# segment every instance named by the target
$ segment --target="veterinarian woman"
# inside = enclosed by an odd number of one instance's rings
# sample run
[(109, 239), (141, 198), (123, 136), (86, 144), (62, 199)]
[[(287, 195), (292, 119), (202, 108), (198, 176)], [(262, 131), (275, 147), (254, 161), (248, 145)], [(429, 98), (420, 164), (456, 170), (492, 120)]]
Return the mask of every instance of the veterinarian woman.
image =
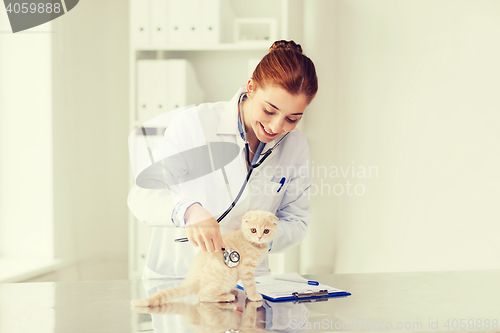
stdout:
[[(309, 191), (311, 183), (309, 168), (309, 151), (306, 137), (295, 128), (317, 91), (317, 78), (313, 62), (302, 53), (301, 47), (292, 41), (276, 41), (258, 65), (246, 85), (239, 90), (229, 102), (208, 103), (186, 109), (179, 113), (168, 126), (163, 140), (153, 148), (154, 161), (163, 160), (163, 170), (160, 164), (138, 177), (128, 197), (129, 208), (138, 219), (153, 229), (148, 256), (143, 278), (150, 279), (185, 276), (197, 251), (220, 251), (224, 246), (221, 235), (240, 226), (242, 215), (251, 210), (265, 210), (273, 213), (279, 218), (277, 234), (271, 245), (270, 253), (281, 251), (300, 242), (305, 237), (310, 216)], [(245, 182), (250, 168), (246, 155), (245, 141), (249, 143), (248, 159), (253, 165), (263, 158), (268, 150), (273, 148), (272, 152), (252, 173), (242, 194), (234, 208), (218, 223), (216, 219), (231, 206)], [(204, 166), (200, 157), (205, 146), (211, 162)], [(258, 275), (269, 274), (267, 258), (258, 270)], [(190, 242), (177, 242), (174, 240), (187, 236)], [(194, 167), (205, 169), (209, 168), (210, 172), (194, 171)]]

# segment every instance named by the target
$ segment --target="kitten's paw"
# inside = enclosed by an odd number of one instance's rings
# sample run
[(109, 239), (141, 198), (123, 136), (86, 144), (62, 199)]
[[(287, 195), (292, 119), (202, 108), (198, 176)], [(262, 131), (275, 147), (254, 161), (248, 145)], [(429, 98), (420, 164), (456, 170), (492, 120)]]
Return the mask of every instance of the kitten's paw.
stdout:
[(130, 309), (139, 313), (150, 314), (163, 314), (168, 311), (169, 308), (167, 304), (163, 304), (163, 305), (156, 306), (150, 307), (152, 306), (132, 306)]
[(231, 292), (234, 296), (238, 296), (239, 293), (237, 289), (233, 289)]
[(150, 305), (148, 300), (146, 299), (137, 299), (139, 300), (135, 300), (131, 301), (131, 305), (135, 307), (143, 307), (148, 306)]
[(247, 295), (247, 299), (249, 299), (251, 301), (261, 301), (263, 298), (261, 294), (259, 293), (254, 293), (256, 294), (251, 293), (253, 294)]
[(246, 300), (245, 305), (245, 311), (250, 310), (255, 310), (262, 306), (262, 300), (258, 301), (257, 301)]
[(131, 306), (131, 310), (135, 311), (139, 313), (150, 313), (151, 309), (150, 307), (140, 306)]
[(159, 314), (165, 314), (175, 310), (175, 303), (164, 303), (164, 304), (153, 306), (132, 306), (131, 309), (135, 311), (140, 313)]
[(219, 300), (218, 302), (231, 302), (235, 301), (235, 297), (236, 298), (234, 294), (230, 293), (224, 295), (222, 295)]

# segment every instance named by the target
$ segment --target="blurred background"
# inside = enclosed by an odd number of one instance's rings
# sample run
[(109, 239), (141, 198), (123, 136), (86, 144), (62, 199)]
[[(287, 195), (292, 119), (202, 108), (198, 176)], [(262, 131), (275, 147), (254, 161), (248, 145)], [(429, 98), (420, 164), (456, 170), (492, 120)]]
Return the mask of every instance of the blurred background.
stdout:
[(310, 195), (313, 213), (306, 239), (302, 243), (270, 258), (273, 272), (332, 273), (479, 270), (500, 269), (499, 214), (495, 205), (500, 201), (500, 99), (500, 2), (493, 0), (281, 0), (244, 2), (233, 0), (181, 1), (151, 0), (109, 1), (81, 0), (73, 10), (53, 21), (12, 35), (6, 11), (0, 11), (0, 282), (101, 280), (139, 278), (146, 253), (149, 231), (129, 214), (127, 197), (132, 181), (127, 136), (138, 125), (157, 114), (188, 104), (229, 100), (247, 78), (275, 39), (294, 39), (315, 63), (319, 81), (319, 92), (306, 111), (299, 128), (309, 140), (314, 180)]

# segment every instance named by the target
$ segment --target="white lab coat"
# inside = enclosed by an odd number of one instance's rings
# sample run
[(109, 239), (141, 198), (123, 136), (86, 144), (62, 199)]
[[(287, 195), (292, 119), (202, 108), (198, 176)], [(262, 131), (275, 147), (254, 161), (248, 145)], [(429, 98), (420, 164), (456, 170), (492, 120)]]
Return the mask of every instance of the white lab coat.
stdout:
[[(247, 175), (243, 141), (238, 130), (238, 100), (241, 92), (246, 91), (242, 87), (229, 102), (208, 103), (189, 108), (173, 119), (165, 132), (165, 137), (153, 152), (155, 160), (196, 147), (204, 146), (209, 142), (230, 142), (239, 146), (239, 155), (224, 167), (230, 188), (230, 194), (221, 170), (216, 170), (208, 175), (165, 189), (146, 189), (134, 185), (128, 196), (128, 206), (138, 220), (153, 228), (146, 266), (143, 275), (143, 279), (160, 278), (185, 278), (198, 249), (188, 242), (183, 243), (175, 242), (176, 238), (186, 237), (185, 228), (175, 227), (171, 219), (172, 211), (176, 202), (182, 199), (190, 199), (199, 202), (216, 218), (226, 210), (238, 193)], [(272, 153), (258, 168), (254, 170), (243, 194), (234, 208), (220, 223), (221, 234), (239, 228), (242, 216), (247, 212), (253, 210), (265, 210), (273, 213), (279, 218), (278, 231), (272, 244), (271, 253), (281, 251), (300, 242), (305, 236), (310, 214), (309, 193), (311, 182), (308, 145), (305, 136), (295, 128), (275, 149)], [(266, 259), (258, 270), (259, 275), (270, 273)], [(263, 152), (274, 146), (277, 139), (265, 146)]]

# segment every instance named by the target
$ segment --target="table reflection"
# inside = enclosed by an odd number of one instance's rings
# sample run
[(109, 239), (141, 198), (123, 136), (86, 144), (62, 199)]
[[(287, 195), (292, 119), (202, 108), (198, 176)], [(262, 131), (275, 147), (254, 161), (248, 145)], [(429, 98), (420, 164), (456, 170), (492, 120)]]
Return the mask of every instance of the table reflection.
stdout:
[[(282, 302), (272, 302), (265, 300), (256, 302), (248, 301), (243, 291), (239, 290), (237, 298), (234, 302), (224, 303), (214, 303), (198, 302), (194, 295), (153, 307), (131, 307), (135, 312), (151, 315), (153, 329), (156, 333), (175, 332), (260, 332), (266, 331), (283, 332), (306, 332), (306, 328), (294, 327), (293, 323), (307, 322), (309, 314), (307, 307), (302, 303)], [(144, 280), (144, 287), (146, 291), (144, 297), (150, 297), (159, 290), (181, 284), (182, 280), (167, 281), (163, 280)]]

